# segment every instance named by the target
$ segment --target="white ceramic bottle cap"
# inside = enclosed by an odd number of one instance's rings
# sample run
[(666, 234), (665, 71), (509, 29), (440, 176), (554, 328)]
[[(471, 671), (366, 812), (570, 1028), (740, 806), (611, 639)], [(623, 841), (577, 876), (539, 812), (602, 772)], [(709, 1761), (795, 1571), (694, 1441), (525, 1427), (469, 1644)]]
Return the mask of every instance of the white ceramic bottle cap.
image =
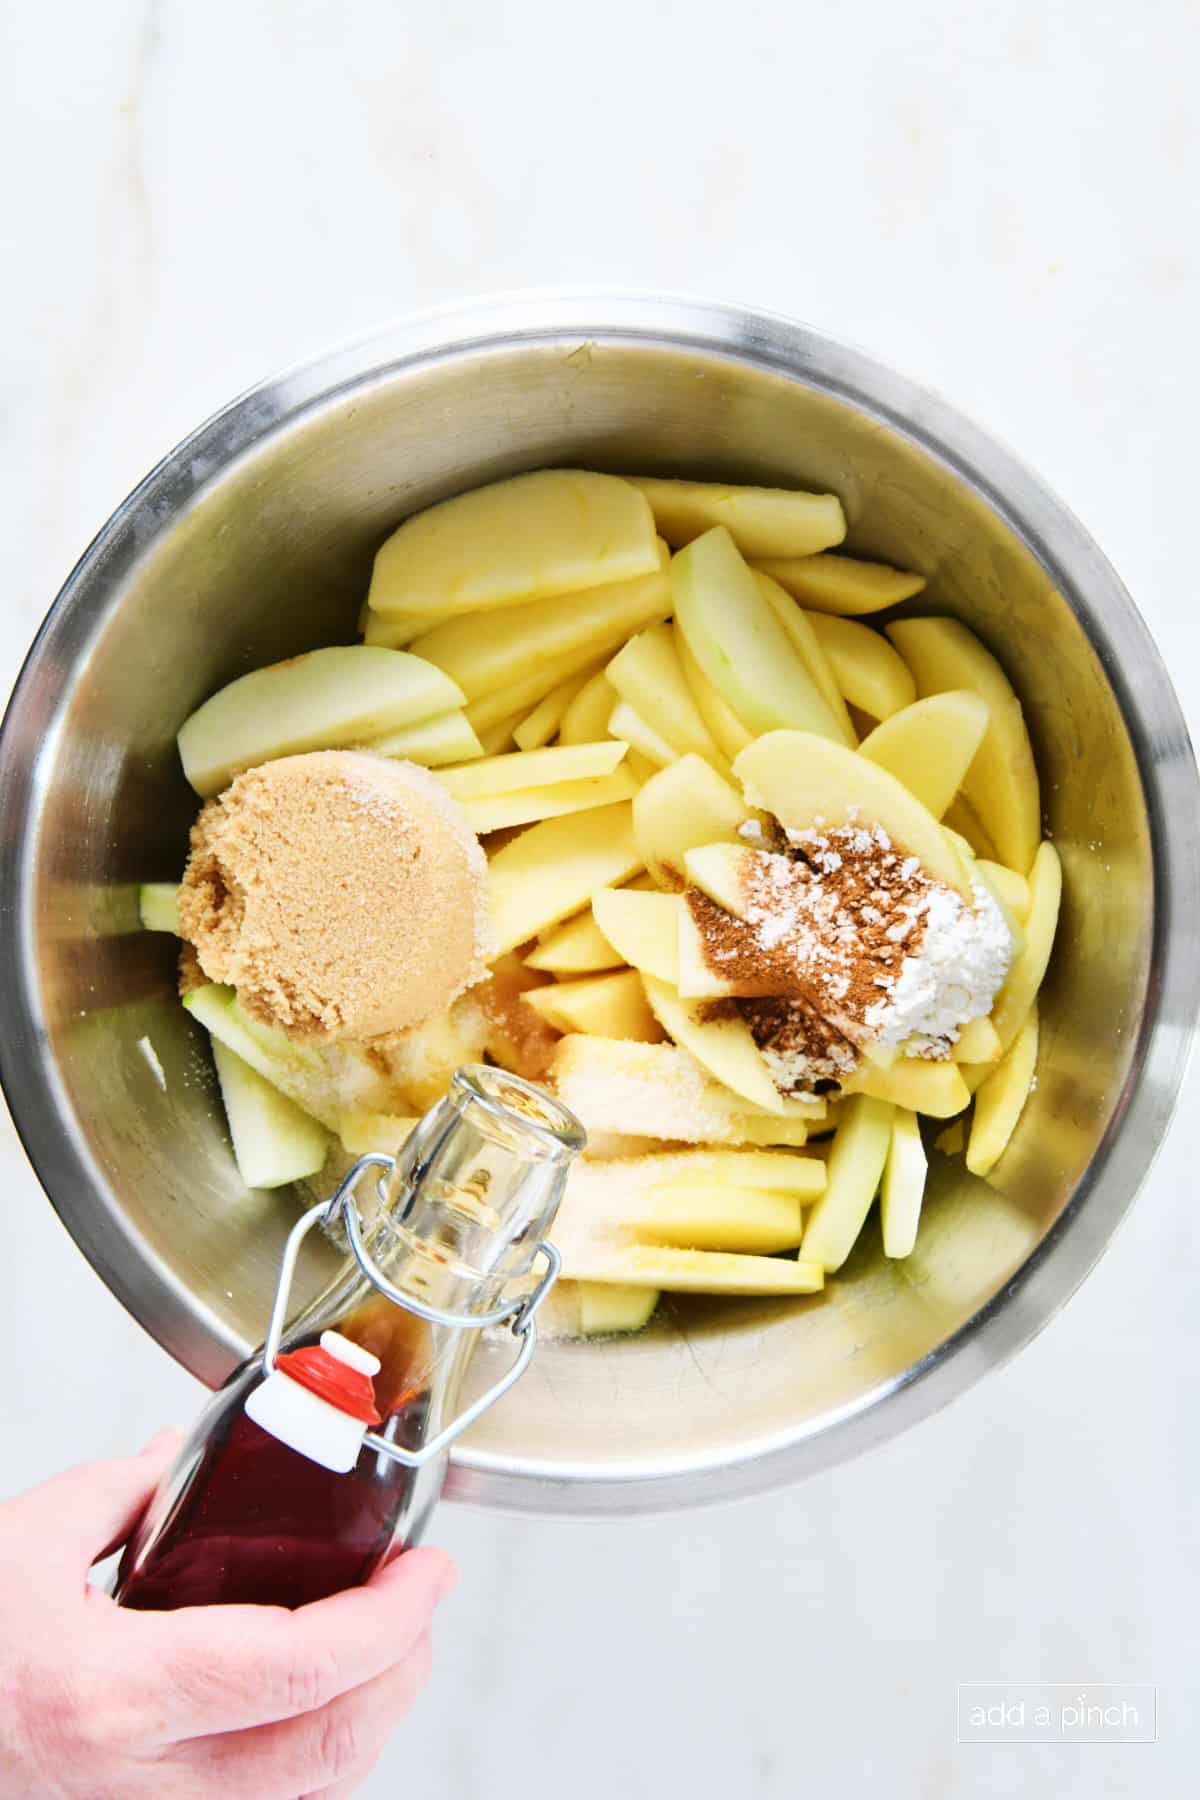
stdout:
[(326, 1352), (347, 1366), (370, 1377), (374, 1377), (381, 1369), (380, 1359), (334, 1330), (326, 1330), (321, 1334), (320, 1345)]

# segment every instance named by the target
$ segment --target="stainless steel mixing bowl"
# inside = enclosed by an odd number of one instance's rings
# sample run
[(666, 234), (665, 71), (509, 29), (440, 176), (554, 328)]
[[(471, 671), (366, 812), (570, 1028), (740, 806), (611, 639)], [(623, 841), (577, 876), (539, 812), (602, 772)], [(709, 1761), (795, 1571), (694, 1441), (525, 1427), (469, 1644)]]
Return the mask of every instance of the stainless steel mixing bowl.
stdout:
[(246, 1194), (235, 1177), (203, 1043), (176, 1001), (171, 943), (137, 929), (136, 883), (179, 874), (195, 801), (180, 775), (173, 737), (183, 717), (221, 682), (274, 658), (352, 636), (375, 547), (403, 515), (454, 492), (528, 467), (569, 464), (834, 489), (847, 506), (851, 549), (923, 571), (930, 587), (915, 609), (961, 615), (1002, 658), (1025, 703), (1043, 783), (1046, 820), (1064, 859), (1067, 897), (1045, 1000), (1038, 1087), (991, 1185), (937, 1154), (917, 1253), (904, 1263), (883, 1260), (875, 1231), (817, 1301), (673, 1304), (652, 1330), (625, 1343), (547, 1345), (526, 1380), (458, 1453), (450, 1491), (491, 1505), (584, 1512), (659, 1507), (752, 1491), (836, 1460), (930, 1412), (1026, 1341), (1067, 1297), (1111, 1237), (1163, 1135), (1191, 1039), (1200, 981), (1195, 917), (1200, 885), (1197, 776), (1183, 718), (1155, 648), (1119, 581), (1084, 530), (1025, 468), (945, 405), (859, 354), (792, 324), (722, 308), (647, 297), (508, 301), (408, 324), (268, 383), (235, 402), (167, 457), (106, 525), (66, 584), (33, 648), (3, 726), (0, 796), (0, 1067), (15, 1120), (46, 1190), (79, 1245), (124, 1304), (176, 1358), (214, 1385), (261, 1334), (294, 1195)]

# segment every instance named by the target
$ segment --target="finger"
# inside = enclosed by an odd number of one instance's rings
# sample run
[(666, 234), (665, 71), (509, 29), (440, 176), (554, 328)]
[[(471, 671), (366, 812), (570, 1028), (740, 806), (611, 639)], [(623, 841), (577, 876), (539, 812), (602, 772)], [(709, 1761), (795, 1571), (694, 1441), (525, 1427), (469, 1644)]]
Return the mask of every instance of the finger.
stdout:
[(313, 1714), (252, 1729), (193, 1741), (179, 1752), (190, 1772), (211, 1782), (214, 1791), (255, 1796), (255, 1800), (352, 1792), (373, 1765), (391, 1732), (427, 1684), (431, 1663), (431, 1637), (428, 1629), (421, 1634), (399, 1665), (341, 1696)]
[(121, 1615), (128, 1645), (165, 1711), (167, 1732), (175, 1739), (238, 1731), (319, 1711), (339, 1696), (370, 1681), (403, 1660), (429, 1626), (435, 1608), (457, 1579), (454, 1565), (444, 1552), (424, 1548), (411, 1551), (372, 1578), (369, 1584), (289, 1612), (278, 1607), (230, 1606), (185, 1608), (171, 1613), (128, 1613)]
[[(138, 1456), (80, 1464), (17, 1496), (6, 1509), (6, 1526), (23, 1538), (27, 1565), (31, 1560), (43, 1575), (77, 1581), (84, 1577), (94, 1562), (124, 1542), (177, 1453), (180, 1441), (178, 1432), (161, 1432)], [(47, 1520), (53, 1520), (53, 1531), (46, 1531)]]

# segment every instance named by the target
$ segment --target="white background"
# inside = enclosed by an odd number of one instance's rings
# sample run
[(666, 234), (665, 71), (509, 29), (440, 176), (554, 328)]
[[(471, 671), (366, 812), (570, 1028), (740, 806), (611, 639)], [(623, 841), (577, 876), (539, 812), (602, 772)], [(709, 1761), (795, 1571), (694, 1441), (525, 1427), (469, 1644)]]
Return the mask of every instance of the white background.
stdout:
[[(83, 543), (161, 451), (248, 382), (387, 317), (453, 297), (541, 283), (632, 284), (745, 300), (844, 335), (946, 394), (1021, 452), (1082, 516), (1123, 574), (1155, 632), (1194, 723), (1200, 711), (1195, 536), (1200, 143), (1194, 97), (1200, 41), (1195, 0), (1075, 0), (806, 4), (801, 0), (617, 0), (585, 10), (559, 0), (318, 3), (314, 0), (119, 0), (10, 4), (3, 33), (3, 493), (2, 686)], [(512, 1783), (533, 1796), (858, 1796), (1182, 1796), (1197, 1779), (1197, 1213), (1189, 1176), (1200, 1154), (1196, 1079), (1134, 1218), (1083, 1291), (1019, 1362), (907, 1437), (840, 1471), (733, 1509), (623, 1524), (521, 1523), (445, 1509), (436, 1533), (461, 1559), (464, 1582), (443, 1615), (434, 1685), (390, 1747), (368, 1794), (482, 1800)], [(5, 1121), (0, 1138), (0, 1358), (5, 1396), (0, 1491), (40, 1478), (66, 1458), (134, 1448), (163, 1421), (188, 1419), (201, 1396), (109, 1298), (54, 1220)], [(956, 1682), (1157, 1682), (1160, 1742), (1150, 1748), (955, 1746)]]

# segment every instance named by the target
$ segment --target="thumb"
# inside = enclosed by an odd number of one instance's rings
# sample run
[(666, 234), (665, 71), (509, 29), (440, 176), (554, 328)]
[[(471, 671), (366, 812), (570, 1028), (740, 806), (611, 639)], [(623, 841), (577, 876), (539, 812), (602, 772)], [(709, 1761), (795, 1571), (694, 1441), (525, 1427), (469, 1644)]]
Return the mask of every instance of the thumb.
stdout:
[(179, 1450), (183, 1435), (172, 1429), (159, 1433), (137, 1456), (79, 1464), (17, 1497), (5, 1510), (8, 1531), (29, 1527), (23, 1548), (26, 1557), (74, 1580), (83, 1578), (92, 1565), (124, 1542)]

